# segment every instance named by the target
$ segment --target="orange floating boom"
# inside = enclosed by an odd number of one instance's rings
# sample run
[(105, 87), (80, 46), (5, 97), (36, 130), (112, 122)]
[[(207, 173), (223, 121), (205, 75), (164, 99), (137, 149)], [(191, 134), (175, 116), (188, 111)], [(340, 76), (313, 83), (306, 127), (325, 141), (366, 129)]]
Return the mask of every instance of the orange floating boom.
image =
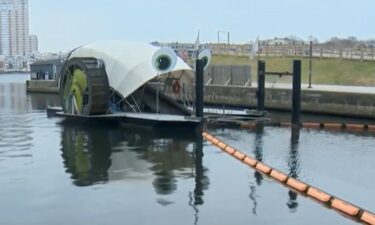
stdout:
[[(319, 129), (336, 130), (340, 130), (351, 131), (360, 132), (364, 131), (371, 132), (375, 132), (375, 125), (358, 124), (332, 123), (314, 123), (308, 122), (310, 123), (302, 123), (301, 126), (302, 128), (313, 129)], [(240, 124), (240, 128), (247, 129), (255, 129), (257, 125), (255, 124), (257, 123), (251, 123), (245, 122)], [(279, 123), (277, 124), (265, 124), (269, 126), (271, 126), (290, 127), (293, 125), (290, 123)]]
[[(201, 133), (205, 139), (218, 147), (225, 152), (261, 173), (268, 176), (273, 179), (298, 192), (306, 195), (324, 204), (329, 206), (333, 209), (337, 210), (349, 217), (357, 221), (368, 224), (375, 225), (375, 214), (367, 210), (365, 210), (348, 202), (327, 193), (319, 189), (287, 175), (255, 159), (236, 149), (232, 147), (215, 137), (206, 132)], [(333, 125), (328, 123), (328, 127), (337, 129), (339, 127), (338, 124)], [(374, 129), (375, 132), (375, 126), (368, 126), (367, 129)], [(354, 126), (350, 128), (358, 129), (360, 127)], [(307, 126), (316, 127), (318, 126), (310, 124)], [(343, 125), (339, 124), (341, 129)], [(361, 128), (364, 129), (365, 125)], [(321, 127), (320, 123), (318, 127)], [(326, 124), (323, 126), (326, 127)]]

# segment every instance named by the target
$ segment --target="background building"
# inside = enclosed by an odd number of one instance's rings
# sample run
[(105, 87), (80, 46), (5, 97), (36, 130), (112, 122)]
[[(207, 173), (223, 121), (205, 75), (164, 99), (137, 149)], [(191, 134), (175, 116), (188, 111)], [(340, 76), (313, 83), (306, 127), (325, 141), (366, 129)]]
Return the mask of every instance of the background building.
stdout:
[(30, 46), (29, 52), (32, 53), (37, 53), (38, 51), (38, 37), (35, 35), (30, 35), (29, 38), (29, 48)]
[(9, 56), (25, 55), (25, 54), (30, 52), (29, 22), (29, 11), (28, 0), (0, 0), (0, 55)]

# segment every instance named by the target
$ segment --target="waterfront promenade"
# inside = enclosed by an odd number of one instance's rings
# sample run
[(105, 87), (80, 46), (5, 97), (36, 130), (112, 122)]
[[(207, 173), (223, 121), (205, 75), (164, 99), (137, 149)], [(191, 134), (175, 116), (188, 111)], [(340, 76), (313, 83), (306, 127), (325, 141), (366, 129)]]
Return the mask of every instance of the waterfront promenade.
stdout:
[[(345, 116), (365, 118), (371, 119), (375, 118), (375, 87), (344, 86), (328, 85), (316, 85), (314, 83), (310, 89), (307, 84), (303, 84), (301, 91), (301, 108), (303, 112), (323, 114), (339, 116)], [(253, 84), (252, 86), (239, 87), (222, 85), (207, 85), (205, 88), (205, 103), (215, 105), (223, 105), (255, 108), (257, 105), (257, 86)], [(290, 110), (292, 97), (292, 84), (282, 83), (266, 83), (265, 100), (265, 105), (266, 109), (281, 110)]]
[[(335, 92), (344, 93), (352, 93), (371, 94), (375, 94), (375, 87), (363, 86), (358, 86), (340, 85), (336, 85), (316, 84), (312, 84), (311, 88), (308, 87), (308, 84), (301, 84), (301, 89), (303, 90), (310, 91), (308, 90), (315, 91)], [(288, 89), (292, 89), (292, 84), (290, 83), (266, 83), (266, 88)], [(257, 83), (253, 83), (252, 87), (257, 87)]]
[[(308, 84), (302, 84), (301, 93), (301, 103), (302, 111), (312, 113), (368, 118), (375, 118), (375, 87), (353, 86), (313, 84), (312, 88), (308, 88)], [(224, 106), (246, 107), (255, 108), (257, 105), (257, 85), (255, 81), (251, 86), (243, 86), (227, 85), (209, 84), (205, 86), (205, 103), (211, 105)], [(292, 83), (266, 83), (265, 103), (266, 109), (283, 110), (290, 110), (291, 106), (292, 92)], [(58, 93), (57, 83), (53, 81), (27, 81), (27, 88), (28, 92)], [(186, 89), (187, 98), (192, 102), (194, 98), (194, 89), (191, 87)], [(167, 94), (173, 97), (178, 97), (170, 89)]]

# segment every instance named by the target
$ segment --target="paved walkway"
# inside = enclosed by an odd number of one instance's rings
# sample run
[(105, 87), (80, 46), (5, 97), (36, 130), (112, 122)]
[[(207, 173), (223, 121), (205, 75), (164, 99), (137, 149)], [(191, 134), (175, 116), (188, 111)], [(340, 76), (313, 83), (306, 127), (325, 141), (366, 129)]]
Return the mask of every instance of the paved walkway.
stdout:
[[(302, 88), (303, 90), (322, 91), (341, 92), (348, 93), (360, 93), (375, 94), (375, 87), (354, 86), (334, 85), (330, 85), (314, 84), (313, 83), (312, 88), (308, 88), (308, 84), (302, 84)], [(266, 88), (274, 88), (287, 89), (291, 89), (293, 84), (289, 83), (266, 83)], [(252, 87), (257, 87), (257, 83), (253, 83)]]

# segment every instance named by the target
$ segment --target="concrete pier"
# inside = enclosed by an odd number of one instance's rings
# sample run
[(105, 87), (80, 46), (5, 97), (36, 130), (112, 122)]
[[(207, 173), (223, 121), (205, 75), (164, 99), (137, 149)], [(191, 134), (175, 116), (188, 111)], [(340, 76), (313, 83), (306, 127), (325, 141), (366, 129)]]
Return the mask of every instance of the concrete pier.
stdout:
[[(301, 97), (301, 108), (302, 112), (344, 116), (350, 116), (362, 118), (375, 118), (375, 87), (344, 86), (330, 85), (320, 85), (314, 84), (312, 88), (308, 88), (308, 84), (302, 84)], [(204, 102), (207, 104), (222, 106), (222, 105), (243, 107), (256, 108), (257, 104), (256, 91), (257, 93), (257, 86), (246, 86), (216, 85), (211, 84), (205, 86), (205, 91)], [(292, 84), (282, 83), (275, 84), (273, 83), (266, 83), (265, 100), (265, 108), (271, 110), (290, 110), (292, 103)], [(53, 93), (58, 93), (57, 81), (39, 80), (29, 80), (26, 84), (28, 92)], [(186, 90), (187, 96), (193, 102), (194, 90), (191, 88)], [(177, 97), (170, 89), (169, 97)]]
[[(301, 94), (301, 108), (303, 112), (317, 113), (334, 115), (349, 116), (368, 118), (375, 118), (375, 88), (369, 87), (340, 86), (328, 85), (316, 85), (312, 88), (307, 88), (308, 84), (303, 84)], [(219, 86), (210, 85), (205, 87), (205, 102), (209, 104), (240, 106), (255, 108), (257, 104), (256, 95), (257, 87), (241, 87)], [(266, 83), (265, 104), (266, 109), (287, 110), (291, 110), (292, 90), (292, 84), (274, 84)]]
[(45, 93), (49, 93), (58, 94), (59, 92), (58, 85), (56, 80), (27, 80), (26, 83), (26, 88), (27, 92)]
[[(341, 116), (346, 116), (375, 119), (375, 87), (344, 86), (328, 85), (320, 85), (314, 84), (313, 88), (308, 88), (308, 84), (302, 84), (301, 91), (301, 111), (307, 113), (312, 113)], [(219, 85), (205, 85), (205, 104), (215, 105), (221, 107), (224, 105), (229, 106), (255, 108), (257, 107), (257, 86), (241, 86)], [(265, 109), (272, 110), (277, 110), (290, 111), (292, 104), (292, 84), (282, 83), (277, 84), (271, 83), (266, 83), (265, 100)], [(187, 96), (190, 100), (193, 100), (194, 93), (192, 88), (186, 90)], [(173, 97), (177, 96), (171, 92), (167, 94)]]

